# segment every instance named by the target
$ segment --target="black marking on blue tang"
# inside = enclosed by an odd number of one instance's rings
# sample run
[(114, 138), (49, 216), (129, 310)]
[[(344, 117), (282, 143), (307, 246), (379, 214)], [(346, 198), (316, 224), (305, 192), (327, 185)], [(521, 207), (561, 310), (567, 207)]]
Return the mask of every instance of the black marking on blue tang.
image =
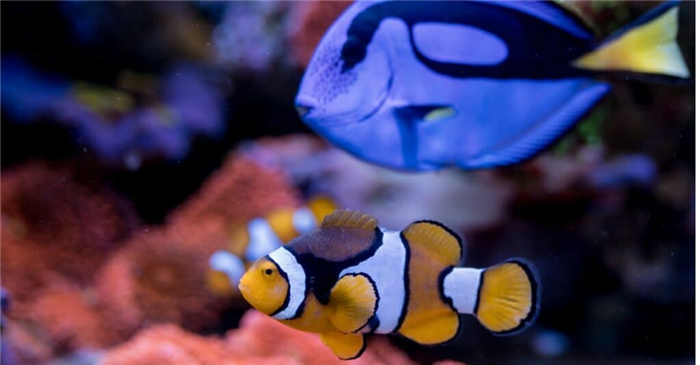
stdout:
[(411, 45), (414, 53), (419, 60), (434, 72), (457, 78), (477, 77), (499, 79), (517, 78), (538, 80), (590, 76), (592, 72), (574, 68), (569, 66), (572, 61), (593, 49), (594, 45), (587, 41), (583, 41), (555, 26), (526, 13), (513, 9), (491, 4), (461, 1), (388, 1), (372, 5), (357, 15), (348, 29), (346, 41), (341, 52), (343, 64), (342, 72), (349, 71), (365, 58), (367, 49), (381, 22), (388, 18), (397, 18), (405, 22), (410, 30), (415, 25), (422, 22), (434, 22), (460, 24), (478, 28), (495, 35), (502, 39), (508, 46), (508, 57), (498, 65), (472, 65), (435, 61), (424, 56), (417, 48), (411, 31)]

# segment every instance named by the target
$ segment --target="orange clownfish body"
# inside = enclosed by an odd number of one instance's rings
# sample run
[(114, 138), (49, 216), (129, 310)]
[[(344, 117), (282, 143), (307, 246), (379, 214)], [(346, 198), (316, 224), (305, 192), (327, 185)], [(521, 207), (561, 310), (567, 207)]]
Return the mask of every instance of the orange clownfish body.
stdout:
[(240, 281), (239, 288), (244, 297), (253, 307), (291, 327), (308, 332), (319, 333), (324, 343), (342, 360), (359, 357), (365, 348), (365, 336), (371, 333), (398, 333), (420, 344), (435, 345), (451, 341), (459, 333), (461, 313), (474, 315), (487, 329), (498, 335), (514, 334), (529, 326), (537, 315), (540, 295), (537, 274), (532, 265), (521, 259), (512, 259), (485, 269), (457, 267), (463, 255), (462, 242), (457, 235), (439, 223), (431, 221), (418, 221), (397, 232), (380, 228), (376, 219), (362, 213), (343, 210), (328, 215), (317, 230), (295, 239), (255, 262)]

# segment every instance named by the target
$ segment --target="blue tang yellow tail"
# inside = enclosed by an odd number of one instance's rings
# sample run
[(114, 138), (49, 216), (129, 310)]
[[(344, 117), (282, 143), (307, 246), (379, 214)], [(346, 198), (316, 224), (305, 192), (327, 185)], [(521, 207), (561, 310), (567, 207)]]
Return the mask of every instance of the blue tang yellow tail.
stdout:
[(297, 108), (304, 122), (331, 142), (363, 160), (400, 170), (433, 170), (451, 166), (474, 169), (514, 164), (529, 158), (546, 148), (588, 113), (610, 91), (609, 83), (593, 78), (602, 75), (651, 75), (668, 79), (686, 79), (690, 73), (677, 42), (679, 1), (666, 2), (599, 44), (580, 20), (553, 2), (531, 1), (359, 1), (348, 8), (329, 29), (317, 48), (303, 78), (296, 100)]

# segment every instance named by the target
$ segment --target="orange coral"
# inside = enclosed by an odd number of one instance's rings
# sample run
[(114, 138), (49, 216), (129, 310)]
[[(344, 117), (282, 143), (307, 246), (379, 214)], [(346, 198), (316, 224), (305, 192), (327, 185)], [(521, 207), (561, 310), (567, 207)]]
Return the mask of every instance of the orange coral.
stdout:
[(292, 46), (293, 54), (300, 66), (305, 67), (310, 60), (317, 45), (326, 31), (340, 14), (353, 2), (351, 1), (308, 1), (295, 4), (293, 16), (291, 23), (293, 28), (291, 29), (290, 42)]
[(142, 331), (130, 341), (108, 352), (102, 361), (103, 365), (174, 364), (226, 364), (227, 352), (221, 341), (215, 338), (207, 338), (188, 333), (174, 325), (160, 325)]
[(233, 154), (227, 160), (222, 167), (209, 178), (198, 192), (169, 216), (168, 222), (176, 226), (186, 222), (190, 224), (198, 224), (204, 221), (218, 221), (228, 227), (243, 223), (257, 217), (262, 216), (277, 208), (298, 206), (298, 198), (296, 192), (287, 179), (283, 172), (263, 167), (256, 163), (237, 154)]
[(208, 292), (206, 284), (207, 261), (212, 252), (224, 244), (226, 236), (217, 225), (205, 224), (204, 225), (149, 229), (134, 236), (123, 250), (112, 258), (99, 274), (97, 289), (102, 306), (121, 333), (128, 334), (141, 325), (169, 322), (179, 324), (189, 329), (198, 330), (215, 327), (223, 302)]
[(113, 193), (100, 186), (89, 185), (79, 179), (77, 170), (72, 166), (51, 164), (47, 162), (36, 162), (3, 171), (1, 200), (2, 210), (2, 264), (3, 284), (19, 303), (53, 277), (62, 277), (82, 283), (90, 282), (95, 272), (121, 240), (129, 236), (136, 223), (135, 215), (127, 204)]
[(43, 331), (53, 348), (72, 350), (83, 348), (100, 348), (109, 343), (112, 332), (104, 328), (98, 310), (96, 306), (97, 302), (95, 294), (89, 289), (82, 290), (74, 287), (60, 286), (54, 286), (44, 290), (36, 295), (37, 299), (30, 306), (28, 316), (35, 325)]
[(137, 219), (130, 206), (112, 192), (83, 178), (75, 165), (38, 161), (2, 171), (2, 224), (1, 237), (3, 287), (9, 291), (13, 303), (9, 313), (8, 336), (19, 359), (32, 363), (43, 361), (57, 354), (84, 347), (99, 347), (107, 342), (94, 299), (89, 296), (90, 290), (78, 289), (92, 282), (95, 273), (111, 252), (118, 248), (121, 241), (129, 236), (137, 224)]
[(366, 351), (359, 359), (348, 361), (339, 360), (321, 341), (317, 335), (296, 331), (252, 309), (243, 316), (240, 329), (231, 331), (224, 340), (213, 337), (204, 337), (189, 333), (173, 325), (165, 325), (153, 327), (144, 330), (127, 343), (112, 350), (105, 355), (102, 363), (106, 365), (118, 364), (123, 365), (154, 364), (253, 364), (257, 365), (274, 364), (364, 364), (369, 365), (392, 364), (414, 364), (405, 354), (390, 345), (385, 338), (373, 338)]

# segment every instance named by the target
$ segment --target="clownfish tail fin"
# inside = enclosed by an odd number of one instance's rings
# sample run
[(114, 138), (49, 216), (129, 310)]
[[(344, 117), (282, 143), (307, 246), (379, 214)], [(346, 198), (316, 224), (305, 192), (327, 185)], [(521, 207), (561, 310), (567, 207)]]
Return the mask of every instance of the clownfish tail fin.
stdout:
[(592, 51), (575, 60), (573, 65), (579, 68), (600, 71), (622, 71), (661, 75), (682, 78), (690, 78), (690, 73), (676, 39), (678, 32), (679, 1), (670, 1), (660, 5), (634, 22), (614, 34)]
[(502, 263), (483, 270), (480, 280), (477, 297), (473, 312), (482, 325), (495, 335), (504, 336), (518, 333), (531, 325), (536, 318), (539, 310), (540, 291), (539, 279), (533, 265), (523, 259), (509, 259)]

